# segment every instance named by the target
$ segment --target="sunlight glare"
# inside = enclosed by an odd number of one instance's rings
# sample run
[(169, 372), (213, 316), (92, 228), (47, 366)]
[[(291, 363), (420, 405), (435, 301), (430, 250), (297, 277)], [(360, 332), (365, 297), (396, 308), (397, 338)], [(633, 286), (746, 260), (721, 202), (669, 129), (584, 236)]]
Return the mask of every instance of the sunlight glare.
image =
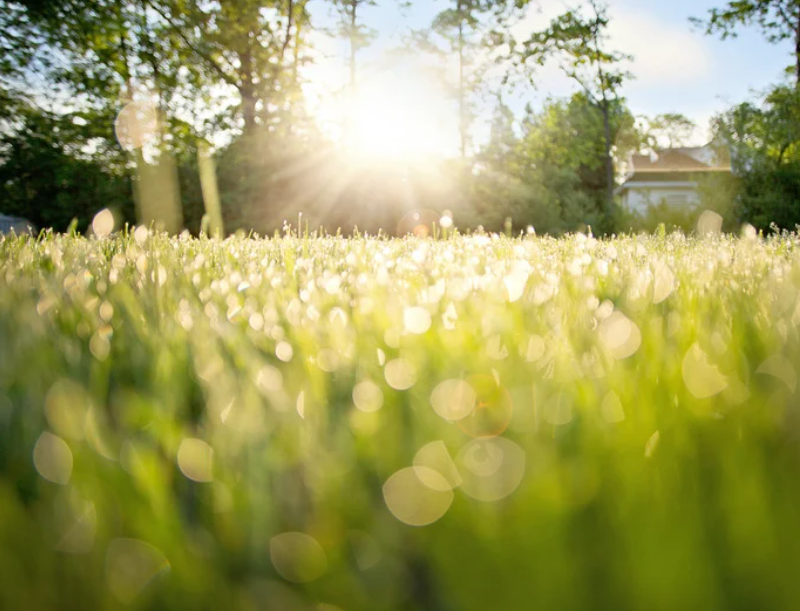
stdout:
[(364, 161), (387, 160), (416, 160), (428, 157), (442, 157), (454, 154), (456, 149), (456, 129), (453, 123), (450, 103), (441, 85), (411, 70), (387, 71), (386, 75), (377, 76), (361, 86), (345, 110), (349, 127), (345, 129), (344, 139), (353, 157)]

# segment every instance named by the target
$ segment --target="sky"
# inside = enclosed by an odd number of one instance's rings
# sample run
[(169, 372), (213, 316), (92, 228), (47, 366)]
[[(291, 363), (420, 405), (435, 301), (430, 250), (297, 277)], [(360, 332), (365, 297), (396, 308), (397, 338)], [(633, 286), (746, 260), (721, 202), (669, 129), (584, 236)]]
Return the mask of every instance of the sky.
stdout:
[[(738, 37), (725, 40), (706, 35), (688, 20), (693, 16), (703, 17), (710, 8), (723, 5), (725, 0), (608, 0), (611, 48), (635, 56), (630, 68), (635, 78), (624, 85), (622, 92), (634, 114), (650, 116), (667, 112), (680, 112), (697, 122), (699, 126), (694, 143), (701, 144), (708, 136), (708, 124), (711, 117), (734, 104), (753, 98), (756, 93), (784, 78), (784, 68), (792, 63), (790, 43), (776, 45), (766, 42), (757, 27), (742, 28)], [(408, 9), (402, 12), (398, 2), (379, 0), (378, 6), (364, 8), (364, 22), (376, 31), (376, 41), (358, 56), (365, 73), (375, 69), (389, 51), (403, 45), (403, 35), (411, 28), (424, 28), (440, 10), (449, 4), (444, 0), (418, 0)], [(537, 88), (519, 87), (506, 94), (505, 101), (519, 113), (527, 102), (538, 106), (548, 97), (569, 96), (576, 88), (560, 74), (556, 65), (547, 65), (537, 75)], [(326, 83), (317, 92), (334, 88), (346, 80), (346, 46), (342, 41), (320, 41), (321, 55), (314, 70), (316, 83)], [(545, 27), (549, 19), (563, 12), (569, 4), (560, 0), (539, 0), (538, 10), (531, 10), (515, 27), (514, 34), (522, 40), (527, 32)], [(485, 138), (487, 114), (484, 110), (477, 119), (474, 134), (477, 140)]]

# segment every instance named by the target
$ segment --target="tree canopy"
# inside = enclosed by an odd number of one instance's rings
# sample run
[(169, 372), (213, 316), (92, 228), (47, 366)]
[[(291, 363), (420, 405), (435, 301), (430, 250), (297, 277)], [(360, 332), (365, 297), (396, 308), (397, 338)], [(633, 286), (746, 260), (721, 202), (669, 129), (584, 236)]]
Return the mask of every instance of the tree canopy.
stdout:
[(710, 9), (705, 18), (693, 18), (692, 21), (703, 26), (709, 34), (718, 34), (723, 38), (736, 36), (741, 26), (758, 25), (769, 42), (775, 43), (790, 39), (794, 44), (793, 54), (794, 58), (793, 72), (800, 85), (800, 0), (732, 0), (722, 7)]

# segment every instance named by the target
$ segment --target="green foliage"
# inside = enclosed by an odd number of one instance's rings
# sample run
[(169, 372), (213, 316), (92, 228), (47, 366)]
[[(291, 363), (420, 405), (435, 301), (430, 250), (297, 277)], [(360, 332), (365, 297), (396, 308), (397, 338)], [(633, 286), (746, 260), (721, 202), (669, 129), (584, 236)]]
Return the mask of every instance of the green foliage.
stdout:
[(792, 610), (800, 607), (797, 425), (798, 303), (800, 279), (798, 236), (685, 238), (681, 233), (597, 240), (585, 235), (516, 239), (486, 236), (397, 240), (288, 235), (271, 240), (171, 238), (142, 229), (101, 239), (53, 235), (0, 239), (0, 607), (55, 611), (62, 609), (280, 609), (516, 611), (520, 609)]
[(464, 164), (471, 140), (470, 127), (474, 118), (474, 95), (480, 91), (486, 71), (492, 64), (486, 58), (491, 58), (496, 50), (511, 40), (508, 25), (518, 13), (515, 9), (521, 8), (508, 0), (451, 0), (448, 7), (437, 13), (427, 31), (417, 34), (416, 44), (422, 49), (452, 59), (458, 65), (458, 78), (453, 87), (458, 106), (459, 122), (460, 152)]
[(332, 3), (336, 9), (339, 15), (338, 27), (335, 33), (340, 37), (349, 41), (352, 46), (352, 52), (354, 53), (368, 46), (376, 36), (376, 31), (359, 22), (359, 9), (376, 5), (375, 0), (332, 0)]
[(586, 98), (597, 110), (603, 118), (604, 139), (605, 199), (603, 211), (603, 230), (611, 230), (614, 204), (615, 172), (613, 153), (614, 142), (611, 121), (612, 104), (619, 100), (619, 91), (624, 81), (631, 78), (631, 74), (621, 67), (624, 62), (632, 60), (630, 56), (609, 48), (608, 30), (609, 22), (607, 7), (601, 0), (588, 0), (584, 8), (569, 10), (553, 19), (547, 28), (532, 33), (516, 54), (518, 63), (524, 65), (542, 66), (552, 58), (557, 59), (564, 74), (578, 84)]
[(737, 233), (744, 222), (741, 207), (742, 189), (742, 178), (726, 172), (710, 172), (690, 175), (689, 180), (697, 185), (698, 203), (691, 206), (677, 206), (668, 204), (665, 200), (649, 203), (644, 213), (618, 208), (615, 217), (615, 226), (620, 231), (644, 231), (650, 233), (658, 232), (662, 226), (667, 231), (679, 231), (690, 233), (698, 229), (698, 222), (703, 214), (709, 211), (720, 216), (722, 231)]
[(648, 130), (655, 146), (663, 146), (667, 148), (674, 148), (688, 145), (697, 127), (695, 123), (682, 114), (676, 113), (664, 113), (654, 117), (648, 121)]
[(621, 62), (632, 59), (628, 55), (607, 49), (607, 30), (609, 23), (606, 6), (597, 0), (590, 0), (586, 11), (580, 9), (567, 11), (553, 19), (547, 28), (531, 33), (523, 46), (522, 61), (541, 65), (554, 56), (561, 61), (561, 66), (566, 75), (577, 82), (592, 101), (597, 104), (607, 97), (614, 97), (622, 82), (631, 75), (614, 67)]
[(734, 173), (741, 178), (741, 194), (737, 202), (740, 218), (751, 223), (759, 229), (767, 229), (773, 222), (780, 227), (792, 229), (800, 220), (800, 169), (800, 90), (789, 86), (779, 86), (772, 89), (765, 97), (762, 104), (745, 103), (731, 109), (716, 119), (715, 128), (718, 137), (730, 146)]
[[(302, 213), (311, 227), (402, 234), (403, 218), (415, 211), (432, 218), (449, 209), (460, 227), (504, 230), (509, 217), (517, 229), (533, 224), (539, 232), (561, 233), (589, 225), (599, 234), (615, 231), (614, 186), (617, 169), (629, 153), (651, 142), (638, 129), (620, 94), (627, 56), (610, 48), (607, 36), (609, 21), (605, 5), (595, 0), (566, 11), (519, 43), (509, 27), (528, 2), (455, 0), (436, 15), (427, 31), (417, 36), (418, 48), (458, 60), (459, 78), (452, 91), (458, 107), (462, 159), (438, 164), (346, 160), (322, 135), (304, 109), (302, 67), (311, 60), (311, 35), (324, 29), (311, 21), (306, 0), (97, 0), (18, 0), (0, 5), (0, 126), (2, 134), (3, 211), (21, 214), (41, 225), (64, 229), (75, 216), (83, 229), (97, 210), (110, 205), (132, 220), (131, 191), (143, 192), (135, 170), (146, 160), (160, 159), (179, 183), (185, 226), (197, 233), (204, 213), (196, 158), (198, 142), (220, 142), (215, 154), (227, 227), (268, 234)], [(744, 177), (740, 192), (730, 188), (708, 188), (704, 200), (727, 219), (744, 219), (764, 229), (773, 221), (786, 228), (794, 225), (800, 116), (794, 90), (785, 86), (771, 93), (764, 107), (745, 104), (721, 118), (719, 132), (736, 148), (736, 174)], [(535, 69), (553, 58), (580, 88), (580, 94), (529, 113), (518, 126), (509, 110), (500, 104), (485, 148), (473, 151), (469, 145), (474, 106), (488, 71), (510, 60), (535, 82)], [(711, 11), (711, 29), (756, 20), (775, 36), (784, 36), (782, 12), (794, 16), (795, 3), (777, 2), (731, 2), (730, 11)], [(123, 152), (113, 129), (115, 120), (130, 101), (153, 103), (155, 129), (143, 148)], [(358, 12), (369, 0), (336, 0), (341, 19), (339, 34), (351, 39), (353, 76), (356, 51), (368, 42), (368, 29)], [(650, 131), (671, 145), (681, 142), (692, 126), (686, 118), (672, 113), (654, 118)], [(723, 205), (722, 198), (736, 193), (734, 204)], [(40, 110), (46, 104), (60, 112)]]
[[(519, 137), (514, 131), (513, 118), (505, 107), (499, 106), (496, 113), (489, 142), (479, 157), (481, 172), (476, 179), (476, 217), (488, 228), (499, 231), (505, 218), (511, 216), (517, 226), (533, 225), (539, 232), (558, 234), (590, 225), (598, 231), (604, 231), (603, 216), (606, 195), (605, 172), (605, 132), (602, 116), (583, 94), (576, 94), (568, 101), (549, 101), (539, 113), (528, 109), (521, 123)], [(637, 131), (634, 118), (622, 102), (614, 102), (609, 109), (611, 132), (618, 158), (623, 159), (641, 146), (644, 136)]]
[(739, 26), (749, 26), (756, 23), (761, 29), (769, 42), (775, 43), (789, 39), (795, 43), (794, 53), (795, 65), (790, 68), (800, 82), (800, 0), (734, 0), (729, 2), (722, 8), (711, 8), (706, 19), (692, 18), (693, 22), (706, 28), (707, 34), (720, 34), (723, 39), (736, 35)]
[(754, 167), (746, 173), (745, 186), (741, 204), (744, 218), (758, 228), (766, 229), (774, 225), (783, 228), (794, 229), (800, 222), (800, 168), (796, 165), (786, 165), (774, 166), (770, 164), (765, 164)]
[(99, 210), (109, 208), (115, 210), (123, 220), (134, 222), (130, 180), (126, 172), (117, 172), (74, 149), (75, 141), (70, 135), (76, 128), (68, 118), (28, 110), (22, 115), (16, 115), (22, 122), (17, 129), (0, 138), (0, 211), (26, 218), (39, 228), (51, 227), (58, 231), (66, 230), (73, 218), (77, 219), (79, 228), (85, 229)]

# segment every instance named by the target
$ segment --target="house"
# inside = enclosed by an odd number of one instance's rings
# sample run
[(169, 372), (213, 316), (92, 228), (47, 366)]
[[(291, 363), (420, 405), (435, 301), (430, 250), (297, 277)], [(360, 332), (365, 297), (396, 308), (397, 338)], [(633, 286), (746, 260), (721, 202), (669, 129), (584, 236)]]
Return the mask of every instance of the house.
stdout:
[(710, 144), (702, 147), (683, 147), (656, 150), (649, 155), (633, 155), (629, 167), (629, 171), (624, 182), (616, 191), (624, 208), (631, 211), (645, 213), (649, 206), (664, 203), (672, 207), (689, 207), (697, 205), (700, 201), (698, 190), (698, 181), (703, 174), (724, 172), (730, 174), (731, 170), (729, 154)]
[(11, 216), (0, 213), (0, 234), (9, 233), (13, 231), (19, 234), (35, 231), (35, 226), (24, 218)]

